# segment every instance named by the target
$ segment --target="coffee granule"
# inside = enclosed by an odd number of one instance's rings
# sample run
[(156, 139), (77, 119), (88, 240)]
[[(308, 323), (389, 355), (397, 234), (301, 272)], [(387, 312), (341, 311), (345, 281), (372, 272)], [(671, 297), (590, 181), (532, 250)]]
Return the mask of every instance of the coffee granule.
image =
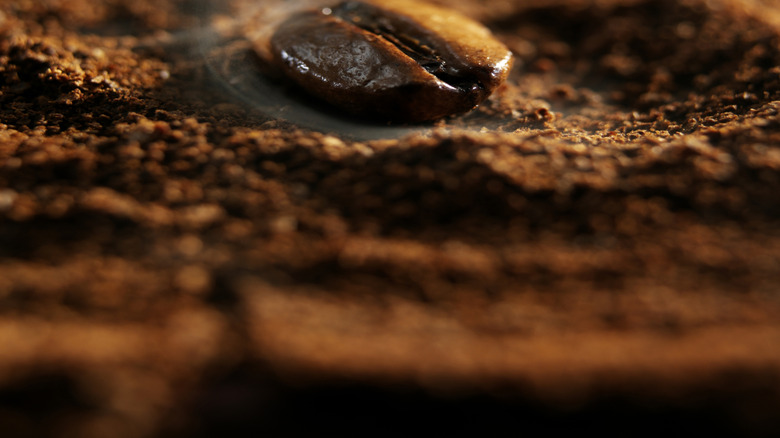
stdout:
[(772, 437), (780, 432), (780, 118), (780, 8), (771, 0), (613, 0), (453, 1), (446, 4), (487, 25), (518, 59), (506, 85), (474, 111), (427, 125), (384, 127), (348, 120), (337, 129), (314, 129), (229, 94), (230, 83), (206, 61), (215, 51), (251, 61), (251, 46), (234, 30), (206, 56), (196, 47), (205, 8), (216, 26), (256, 3), (239, 0), (203, 8), (175, 0), (6, 2), (0, 7), (0, 418), (5, 437), (47, 436), (382, 435), (516, 431), (592, 432), (651, 437), (665, 432)]

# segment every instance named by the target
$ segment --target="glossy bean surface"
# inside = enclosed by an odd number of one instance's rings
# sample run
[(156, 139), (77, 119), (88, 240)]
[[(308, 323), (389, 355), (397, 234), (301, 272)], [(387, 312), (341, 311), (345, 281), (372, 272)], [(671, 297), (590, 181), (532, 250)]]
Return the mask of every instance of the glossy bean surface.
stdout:
[(482, 25), (452, 10), (419, 2), (402, 0), (369, 2), (347, 1), (325, 8), (297, 13), (279, 25), (271, 38), (270, 45), (274, 62), (286, 75), (309, 93), (353, 114), (386, 121), (417, 122), (432, 120), (472, 109), (490, 95), (507, 77), (512, 61), (511, 52)]

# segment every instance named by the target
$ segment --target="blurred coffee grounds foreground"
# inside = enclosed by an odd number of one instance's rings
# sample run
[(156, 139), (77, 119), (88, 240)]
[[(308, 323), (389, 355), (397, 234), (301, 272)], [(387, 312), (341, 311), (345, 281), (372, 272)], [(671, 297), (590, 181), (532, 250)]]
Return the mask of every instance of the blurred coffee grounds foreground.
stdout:
[[(232, 96), (192, 45), (205, 9), (189, 1), (105, 0), (5, 1), (0, 6), (0, 435), (5, 437), (358, 436), (598, 433), (608, 435), (778, 436), (780, 425), (780, 6), (769, 0), (604, 0), (452, 1), (448, 5), (489, 26), (518, 59), (506, 85), (472, 113), (445, 119), (403, 138), (357, 139), (347, 131), (324, 133), (303, 130)], [(210, 5), (215, 24), (246, 16), (252, 2), (236, 1)], [(252, 63), (251, 50), (236, 36), (215, 48)]]

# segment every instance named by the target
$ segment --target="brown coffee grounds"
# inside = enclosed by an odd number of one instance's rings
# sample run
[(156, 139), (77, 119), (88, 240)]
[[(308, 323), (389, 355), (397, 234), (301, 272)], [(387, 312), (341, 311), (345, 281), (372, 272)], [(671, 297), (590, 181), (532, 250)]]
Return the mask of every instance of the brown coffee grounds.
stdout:
[[(53, 436), (65, 437), (394, 435), (415, 433), (482, 434), (503, 431), (657, 436), (663, 433), (762, 436), (780, 434), (780, 119), (780, 9), (772, 0), (654, 0), (454, 1), (447, 4), (488, 25), (518, 58), (508, 84), (475, 111), (427, 126), (381, 127), (350, 119), (323, 132), (296, 126), (294, 110), (276, 114), (231, 94), (232, 64), (215, 69), (209, 59), (255, 62), (234, 20), (257, 8), (244, 0), (206, 7), (178, 1), (6, 1), (0, 8), (0, 417), (4, 437)], [(223, 38), (201, 50), (203, 26), (216, 26)], [(290, 5), (266, 3), (277, 12)]]

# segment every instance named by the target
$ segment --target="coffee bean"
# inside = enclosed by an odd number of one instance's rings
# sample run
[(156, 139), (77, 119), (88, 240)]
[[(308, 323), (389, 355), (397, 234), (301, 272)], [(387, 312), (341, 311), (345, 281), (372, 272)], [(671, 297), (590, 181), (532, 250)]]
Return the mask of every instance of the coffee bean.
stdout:
[(379, 0), (371, 2), (347, 1), (331, 7), (297, 13), (279, 25), (271, 38), (270, 44), (274, 62), (286, 75), (311, 94), (354, 114), (390, 121), (416, 122), (431, 120), (470, 110), (489, 96), (507, 77), (512, 61), (511, 52), (480, 24), (452, 10), (411, 0)]

